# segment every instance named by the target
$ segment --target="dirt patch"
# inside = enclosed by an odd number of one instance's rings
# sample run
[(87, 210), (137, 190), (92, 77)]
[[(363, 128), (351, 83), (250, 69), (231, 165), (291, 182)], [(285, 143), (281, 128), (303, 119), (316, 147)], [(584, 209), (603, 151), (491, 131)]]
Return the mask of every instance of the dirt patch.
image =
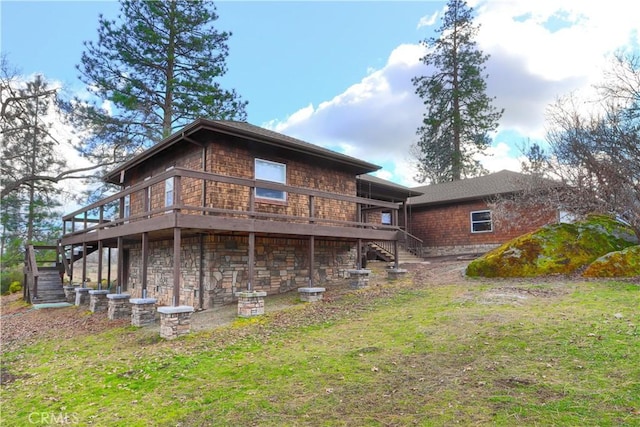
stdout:
[(22, 308), (5, 313), (4, 308), (1, 315), (2, 353), (12, 351), (20, 347), (32, 344), (42, 339), (66, 339), (77, 336), (87, 335), (100, 332), (111, 328), (120, 327), (131, 323), (128, 319), (111, 321), (107, 318), (106, 313), (92, 313), (84, 308), (72, 307), (40, 309), (34, 309), (30, 306), (23, 306)]

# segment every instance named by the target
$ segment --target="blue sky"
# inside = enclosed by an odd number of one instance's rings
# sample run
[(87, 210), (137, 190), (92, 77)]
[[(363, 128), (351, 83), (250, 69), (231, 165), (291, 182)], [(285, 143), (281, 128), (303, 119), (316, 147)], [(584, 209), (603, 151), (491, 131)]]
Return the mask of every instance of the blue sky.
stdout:
[[(250, 122), (381, 165), (380, 177), (410, 186), (415, 185), (409, 151), (423, 112), (422, 102), (414, 93), (410, 77), (429, 73), (418, 60), (425, 52), (418, 41), (435, 34), (446, 1), (267, 2), (224, 1), (216, 3), (219, 16), (217, 27), (234, 33), (229, 42), (228, 74), (221, 81), (224, 87), (233, 88), (249, 103), (247, 111)], [(527, 139), (538, 140), (544, 137), (546, 107), (559, 96), (587, 88), (598, 80), (607, 55), (624, 46), (639, 46), (640, 4), (623, 0), (594, 1), (572, 0), (473, 0), (468, 3), (475, 8), (480, 29), (478, 36), (479, 47), (491, 57), (487, 64), (489, 95), (496, 97), (495, 105), (505, 111), (489, 157), (482, 160), (490, 170), (518, 169), (518, 146)], [(120, 7), (115, 1), (18, 1), (0, 0), (1, 50), (23, 74), (42, 73), (48, 80), (61, 82), (69, 91), (83, 91), (74, 66), (79, 63), (84, 41), (96, 38), (99, 14), (114, 20)]]

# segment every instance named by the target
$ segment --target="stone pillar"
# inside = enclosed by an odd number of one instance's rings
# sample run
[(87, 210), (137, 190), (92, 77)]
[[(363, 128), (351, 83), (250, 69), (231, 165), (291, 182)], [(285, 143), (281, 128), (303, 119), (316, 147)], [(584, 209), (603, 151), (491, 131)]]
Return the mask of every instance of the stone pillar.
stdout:
[(194, 307), (190, 306), (163, 306), (156, 309), (160, 314), (160, 337), (171, 340), (187, 334), (190, 332), (191, 316), (194, 311)]
[(108, 320), (114, 320), (124, 318), (131, 318), (131, 305), (129, 300), (131, 295), (127, 294), (107, 294), (108, 304)]
[(402, 277), (407, 273), (407, 269), (400, 269), (392, 268), (387, 270), (387, 278), (392, 281), (396, 280)]
[(90, 311), (94, 312), (102, 312), (108, 310), (108, 301), (106, 297), (109, 291), (107, 290), (90, 290), (89, 293), (90, 301), (89, 305)]
[(323, 300), (323, 294), (325, 291), (325, 287), (304, 287), (298, 288), (299, 296), (301, 301), (306, 302), (315, 302)]
[(155, 322), (156, 307), (155, 305), (157, 301), (155, 298), (134, 298), (130, 299), (131, 309), (131, 322), (132, 326), (144, 326), (152, 324)]
[(75, 292), (76, 286), (63, 286), (64, 290), (65, 296), (66, 301), (71, 304), (75, 304), (76, 294)]
[(264, 313), (264, 298), (267, 292), (249, 291), (235, 293), (238, 298), (238, 317), (251, 317), (265, 314)]
[(75, 296), (75, 305), (78, 306), (86, 305), (87, 307), (89, 304), (89, 294), (90, 288), (82, 287), (76, 287), (75, 290), (76, 295)]
[(369, 275), (372, 270), (364, 269), (355, 269), (351, 270), (347, 270), (351, 277), (350, 286), (353, 289), (359, 289), (367, 287), (369, 283)]

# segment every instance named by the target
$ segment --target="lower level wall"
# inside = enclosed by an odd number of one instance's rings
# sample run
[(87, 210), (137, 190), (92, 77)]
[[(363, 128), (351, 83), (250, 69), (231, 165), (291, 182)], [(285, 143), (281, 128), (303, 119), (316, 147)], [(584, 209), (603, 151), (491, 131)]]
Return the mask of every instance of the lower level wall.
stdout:
[(451, 256), (456, 255), (476, 255), (483, 254), (501, 245), (499, 244), (480, 244), (476, 245), (443, 246), (423, 247), (423, 256), (426, 257)]
[[(202, 309), (233, 302), (236, 292), (247, 290), (248, 282), (248, 237), (207, 235), (202, 237), (183, 238), (181, 251), (180, 304)], [(253, 290), (276, 294), (309, 285), (309, 239), (265, 238), (256, 237)], [(356, 247), (348, 242), (316, 239), (314, 248), (315, 264), (313, 272), (315, 284), (322, 284), (346, 277), (346, 270), (356, 267)], [(173, 240), (150, 242), (148, 251), (147, 288), (147, 297), (157, 298), (159, 305), (171, 305), (173, 297)], [(141, 244), (129, 247), (129, 276), (127, 282), (127, 290), (133, 298), (142, 296)]]

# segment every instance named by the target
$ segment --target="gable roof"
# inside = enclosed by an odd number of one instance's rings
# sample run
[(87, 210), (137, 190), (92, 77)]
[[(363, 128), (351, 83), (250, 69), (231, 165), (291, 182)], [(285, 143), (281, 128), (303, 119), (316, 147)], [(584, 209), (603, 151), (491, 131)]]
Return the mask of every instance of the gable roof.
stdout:
[(485, 199), (494, 196), (511, 194), (520, 192), (524, 190), (535, 180), (535, 184), (540, 185), (544, 184), (558, 186), (557, 182), (545, 179), (541, 181), (537, 178), (520, 173), (507, 170), (502, 171), (478, 177), (449, 182), (416, 187), (414, 189), (423, 193), (422, 195), (410, 198), (407, 203), (412, 206), (429, 205), (436, 205), (457, 202)]
[(210, 132), (229, 135), (294, 152), (302, 153), (306, 155), (326, 160), (346, 166), (355, 170), (357, 175), (372, 172), (382, 168), (380, 166), (349, 156), (291, 137), (245, 122), (222, 120), (211, 120), (200, 118), (191, 123), (138, 155), (109, 172), (104, 179), (108, 182), (119, 183), (119, 177), (121, 173), (147, 161), (168, 148), (183, 141), (193, 142), (200, 135)]
[(410, 197), (422, 194), (421, 192), (380, 178), (369, 174), (356, 176), (357, 182), (357, 187), (358, 195), (362, 197), (373, 198), (380, 200), (395, 202), (405, 201)]

